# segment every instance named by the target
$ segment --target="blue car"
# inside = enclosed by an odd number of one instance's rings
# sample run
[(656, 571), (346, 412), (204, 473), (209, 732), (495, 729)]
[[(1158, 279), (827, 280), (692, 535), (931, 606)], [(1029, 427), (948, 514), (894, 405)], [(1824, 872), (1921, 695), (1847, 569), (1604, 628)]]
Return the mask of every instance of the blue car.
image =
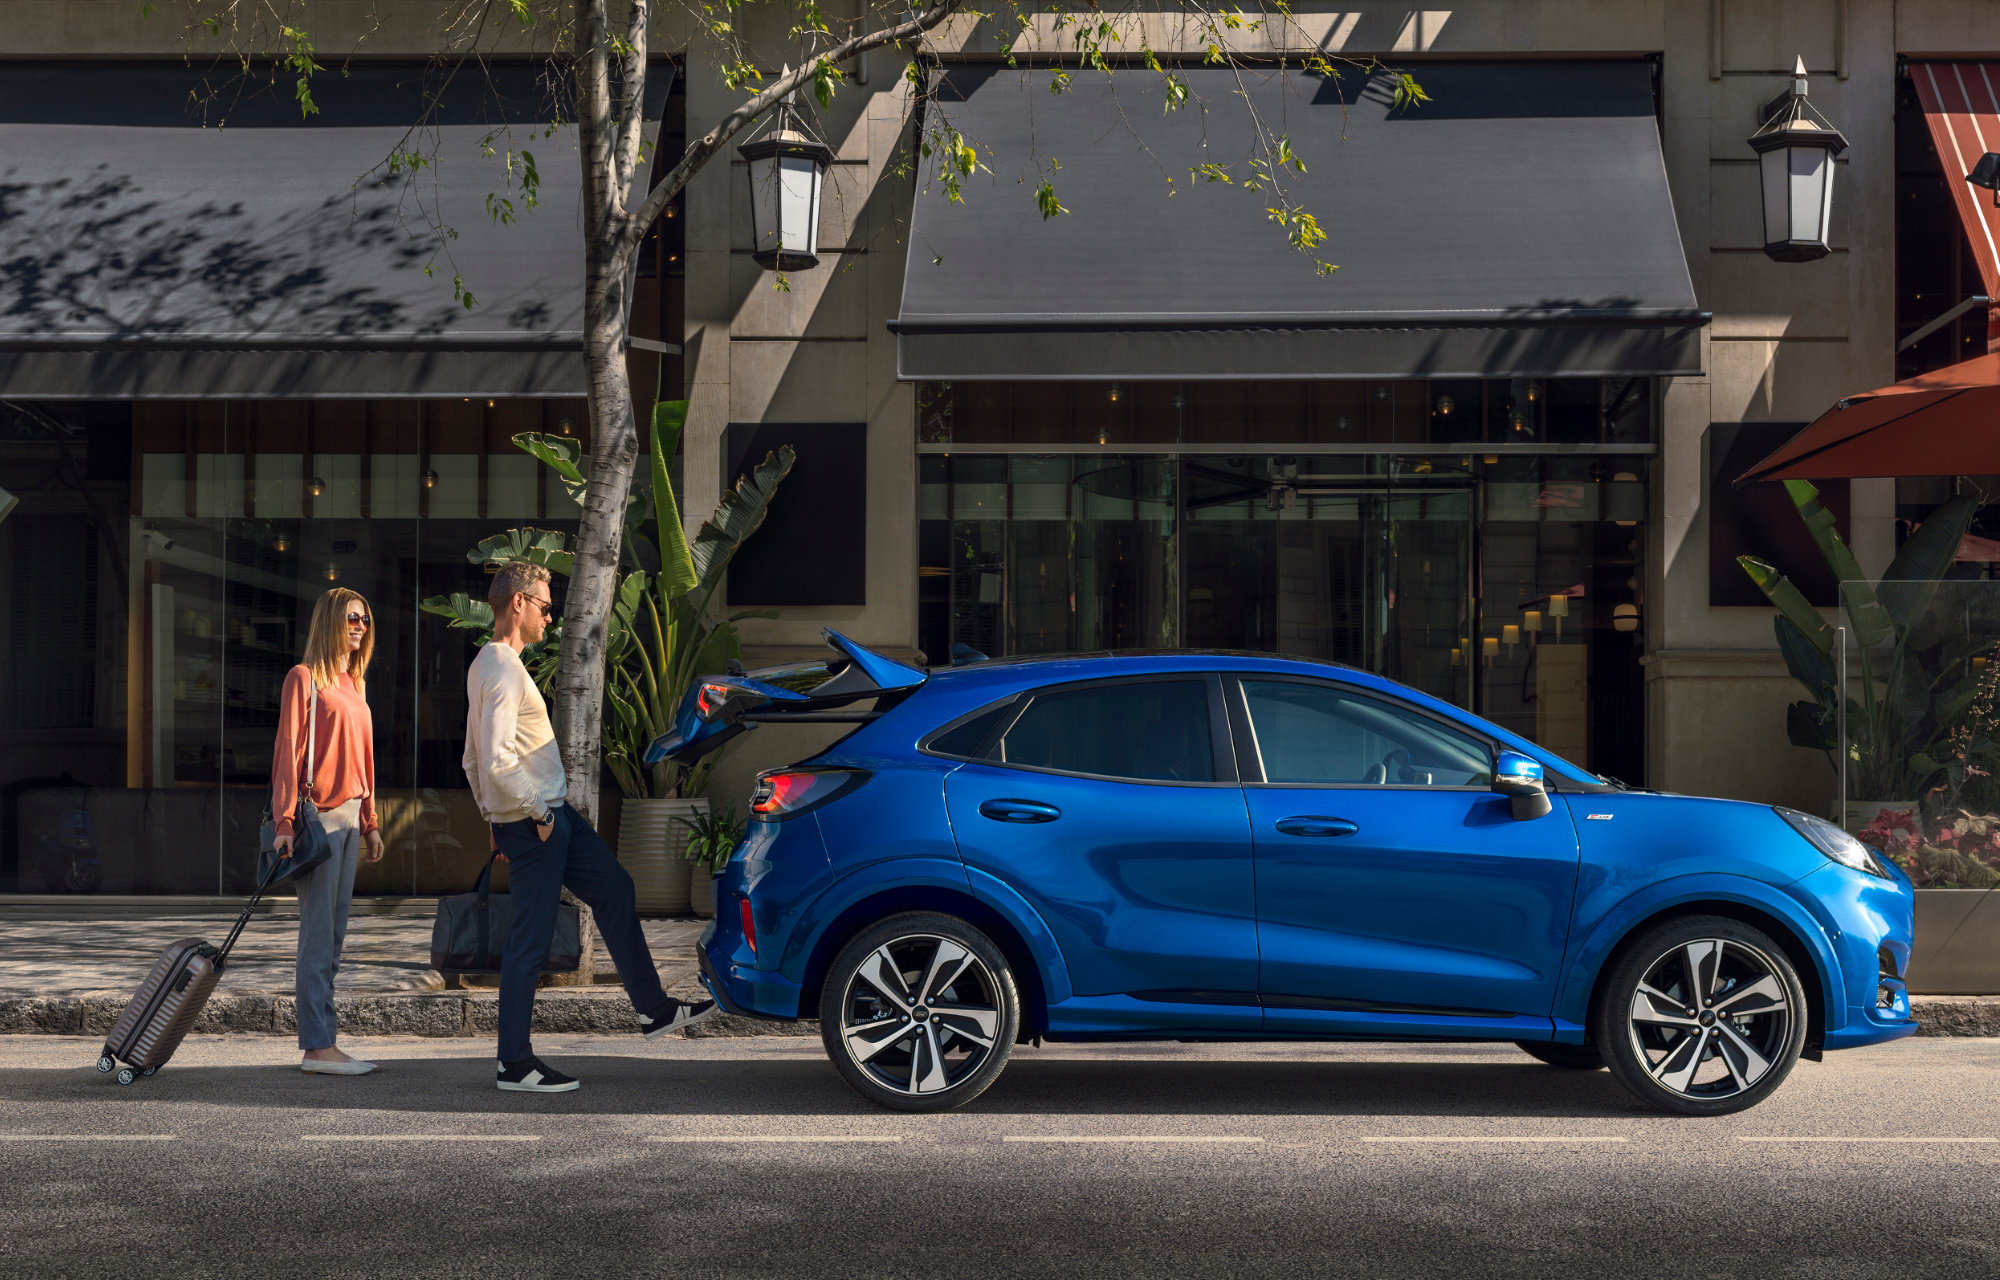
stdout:
[(889, 1109), (935, 1112), (964, 1105), (992, 1085), (1018, 1042), (1139, 1039), (1507, 1041), (1556, 1068), (1605, 1069), (1650, 1108), (1691, 1116), (1738, 1112), (1771, 1094), (1802, 1056), (1897, 1039), (1916, 1030), (1903, 979), (1912, 943), (1913, 886), (1901, 870), (1827, 820), (1780, 807), (1641, 791), (1595, 776), (1476, 716), (1391, 681), (1332, 663), (1232, 652), (1153, 651), (981, 661), (924, 671), (829, 634), (829, 661), (703, 679), (648, 758), (691, 760), (763, 722), (845, 722), (853, 731), (811, 759), (759, 776), (746, 835), (716, 882), (716, 915), (699, 948), (702, 976), (728, 1012), (780, 1020), (818, 1017), (828, 1056), (857, 1093)]

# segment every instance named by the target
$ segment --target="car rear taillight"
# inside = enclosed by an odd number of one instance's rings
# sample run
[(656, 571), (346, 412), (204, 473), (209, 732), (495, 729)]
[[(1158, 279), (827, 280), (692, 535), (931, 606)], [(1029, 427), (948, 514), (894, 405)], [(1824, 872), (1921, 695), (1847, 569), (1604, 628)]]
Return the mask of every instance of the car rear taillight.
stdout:
[(718, 711), (730, 696), (731, 690), (729, 686), (717, 683), (705, 683), (700, 687), (696, 700), (698, 714), (705, 720), (714, 718)]
[(743, 935), (753, 955), (757, 952), (757, 939), (753, 913), (750, 901), (746, 897), (739, 900), (740, 911)]
[(758, 777), (749, 806), (753, 820), (781, 821), (822, 805), (856, 788), (870, 776), (866, 771), (843, 769), (808, 770), (798, 769), (783, 769), (766, 772)]

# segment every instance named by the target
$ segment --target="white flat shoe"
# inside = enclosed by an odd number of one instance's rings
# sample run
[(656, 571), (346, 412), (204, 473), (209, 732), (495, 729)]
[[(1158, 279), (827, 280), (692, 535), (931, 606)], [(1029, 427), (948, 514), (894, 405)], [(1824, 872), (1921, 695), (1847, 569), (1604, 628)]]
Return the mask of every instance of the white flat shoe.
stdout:
[(377, 1063), (353, 1059), (343, 1061), (302, 1059), (300, 1066), (301, 1072), (349, 1076), (365, 1075), (378, 1069)]

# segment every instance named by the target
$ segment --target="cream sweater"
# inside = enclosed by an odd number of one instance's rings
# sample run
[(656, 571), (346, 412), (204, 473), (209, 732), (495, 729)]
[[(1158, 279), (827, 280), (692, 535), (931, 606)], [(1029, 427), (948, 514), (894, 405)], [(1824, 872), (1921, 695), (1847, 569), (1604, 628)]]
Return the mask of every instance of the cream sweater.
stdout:
[(467, 671), (468, 713), (463, 766), (480, 811), (489, 823), (502, 823), (539, 816), (566, 799), (566, 776), (544, 700), (517, 653), (510, 645), (490, 642), (481, 648)]

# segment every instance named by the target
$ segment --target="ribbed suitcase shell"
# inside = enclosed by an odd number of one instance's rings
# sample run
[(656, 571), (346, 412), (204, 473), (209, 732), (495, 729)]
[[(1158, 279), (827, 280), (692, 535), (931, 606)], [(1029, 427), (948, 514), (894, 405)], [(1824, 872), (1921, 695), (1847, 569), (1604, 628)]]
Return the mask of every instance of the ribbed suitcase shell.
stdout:
[(141, 1070), (156, 1069), (167, 1062), (186, 1036), (220, 979), (219, 951), (202, 939), (189, 937), (166, 948), (104, 1041), (108, 1054)]

